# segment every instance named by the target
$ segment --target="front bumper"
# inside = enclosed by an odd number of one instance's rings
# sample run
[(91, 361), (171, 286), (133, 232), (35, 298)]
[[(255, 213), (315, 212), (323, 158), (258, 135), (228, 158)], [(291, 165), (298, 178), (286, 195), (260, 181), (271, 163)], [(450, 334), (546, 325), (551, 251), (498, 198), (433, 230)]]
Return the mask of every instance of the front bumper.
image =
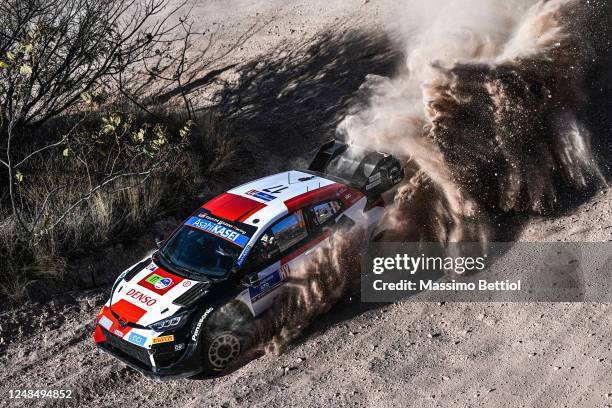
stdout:
[[(97, 324), (96, 326), (94, 337), (99, 348), (115, 357), (130, 367), (138, 371), (148, 378), (160, 380), (169, 380), (190, 377), (200, 374), (203, 370), (200, 346), (194, 342), (190, 341), (183, 353), (176, 361), (164, 366), (154, 365), (156, 353), (156, 350), (150, 350), (136, 346), (114, 335)], [(153, 355), (153, 361), (150, 360)]]

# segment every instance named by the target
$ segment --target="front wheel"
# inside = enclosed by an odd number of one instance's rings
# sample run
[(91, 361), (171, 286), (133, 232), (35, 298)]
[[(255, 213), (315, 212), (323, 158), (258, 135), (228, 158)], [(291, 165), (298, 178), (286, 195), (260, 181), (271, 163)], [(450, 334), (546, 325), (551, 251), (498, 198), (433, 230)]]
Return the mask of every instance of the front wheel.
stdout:
[(254, 329), (255, 327), (251, 313), (243, 303), (235, 301), (220, 308), (211, 315), (204, 328), (203, 333), (203, 341), (202, 356), (206, 375), (216, 375), (222, 372), (233, 362), (243, 355), (253, 345), (255, 336)]
[(233, 361), (241, 354), (242, 348), (240, 337), (231, 332), (226, 332), (216, 335), (215, 337), (208, 341), (204, 348), (206, 366), (214, 372), (221, 372)]

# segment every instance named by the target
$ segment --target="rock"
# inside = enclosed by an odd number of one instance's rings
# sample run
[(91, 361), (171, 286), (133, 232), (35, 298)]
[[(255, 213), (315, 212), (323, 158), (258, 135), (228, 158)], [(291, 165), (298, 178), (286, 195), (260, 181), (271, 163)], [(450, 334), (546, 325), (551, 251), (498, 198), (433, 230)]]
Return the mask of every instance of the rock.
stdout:
[(438, 332), (435, 333), (430, 333), (426, 336), (429, 338), (433, 338), (438, 337), (442, 334)]

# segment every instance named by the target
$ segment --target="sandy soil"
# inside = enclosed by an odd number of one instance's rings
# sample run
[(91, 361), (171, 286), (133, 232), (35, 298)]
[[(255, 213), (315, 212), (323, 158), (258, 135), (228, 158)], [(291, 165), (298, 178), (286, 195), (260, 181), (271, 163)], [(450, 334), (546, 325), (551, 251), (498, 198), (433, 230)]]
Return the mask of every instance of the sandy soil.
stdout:
[[(612, 406), (612, 306), (608, 304), (432, 303), (405, 302), (385, 305), (362, 304), (356, 299), (347, 299), (321, 318), (281, 355), (263, 355), (224, 377), (211, 380), (150, 381), (95, 348), (91, 337), (94, 317), (106, 298), (108, 287), (93, 291), (66, 294), (44, 304), (28, 304), (16, 309), (0, 311), (0, 405), (119, 406), (252, 406), (283, 407), (287, 406), (460, 407), (492, 406), (497, 407)], [(314, 34), (341, 19), (361, 24), (365, 20), (373, 30), (384, 22), (385, 2), (372, 0), (285, 2), (283, 7), (260, 1), (213, 0), (196, 6), (193, 11), (204, 22), (222, 24), (219, 46), (232, 43), (241, 27), (249, 25), (261, 15), (277, 15), (276, 20), (247, 41), (235, 58), (251, 57), (267, 47), (277, 46), (282, 41)], [(612, 190), (606, 190), (569, 213), (555, 219), (538, 219), (529, 223), (518, 238), (524, 240), (612, 241)], [(8, 389), (72, 389), (74, 398), (69, 401), (8, 401)]]

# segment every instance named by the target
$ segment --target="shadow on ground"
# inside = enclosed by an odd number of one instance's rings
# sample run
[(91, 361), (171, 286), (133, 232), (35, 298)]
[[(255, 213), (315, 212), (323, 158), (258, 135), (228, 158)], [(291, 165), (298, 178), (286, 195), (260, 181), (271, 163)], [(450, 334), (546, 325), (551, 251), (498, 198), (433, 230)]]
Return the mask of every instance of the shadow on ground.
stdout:
[(285, 43), (263, 56), (246, 63), (236, 69), (236, 76), (221, 86), (214, 96), (215, 109), (222, 118), (229, 122), (255, 157), (255, 166), (259, 174), (304, 166), (315, 152), (321, 142), (330, 139), (334, 134), (336, 126), (346, 113), (352, 99), (367, 74), (392, 75), (403, 56), (385, 34), (339, 29), (334, 31), (328, 31), (297, 43)]

